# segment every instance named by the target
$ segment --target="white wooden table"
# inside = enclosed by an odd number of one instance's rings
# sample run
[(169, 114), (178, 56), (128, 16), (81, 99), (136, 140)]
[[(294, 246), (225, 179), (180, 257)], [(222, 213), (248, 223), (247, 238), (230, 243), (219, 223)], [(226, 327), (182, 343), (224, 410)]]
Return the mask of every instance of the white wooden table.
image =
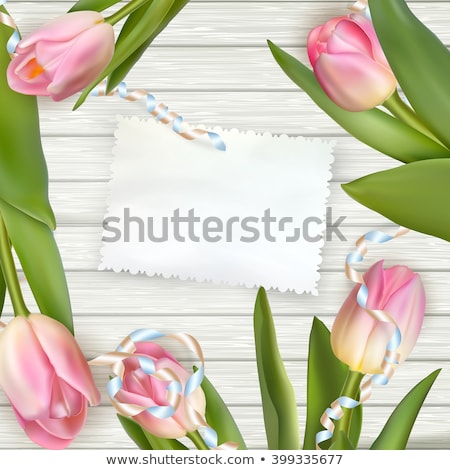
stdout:
[[(368, 230), (379, 229), (393, 232), (396, 228), (387, 220), (352, 201), (340, 188), (340, 184), (374, 171), (394, 166), (395, 162), (363, 145), (347, 134), (313, 104), (309, 98), (289, 81), (275, 63), (266, 45), (267, 38), (306, 61), (305, 39), (310, 29), (334, 16), (343, 15), (350, 1), (229, 1), (192, 0), (155, 42), (127, 79), (128, 87), (145, 88), (192, 124), (330, 138), (337, 141), (329, 202), (335, 218), (346, 216), (341, 228), (347, 240), (332, 239), (324, 245), (318, 296), (268, 292), (275, 318), (281, 351), (297, 395), (301, 429), (304, 430), (307, 340), (313, 316), (318, 316), (329, 326), (352, 286), (343, 272), (345, 254), (352, 250), (356, 239)], [(76, 112), (71, 111), (74, 99), (59, 104), (40, 99), (42, 135), (49, 166), (51, 200), (58, 222), (56, 234), (65, 265), (72, 300), (77, 338), (88, 358), (114, 349), (120, 340), (133, 329), (146, 326), (166, 332), (187, 331), (198, 338), (206, 356), (206, 373), (228, 404), (250, 448), (265, 448), (265, 437), (254, 356), (252, 316), (256, 290), (98, 271), (103, 216), (105, 212), (116, 114), (146, 116), (143, 103), (126, 103), (116, 97), (92, 98)], [(384, 257), (387, 265), (405, 264), (422, 274), (428, 297), (426, 317), (420, 338), (408, 362), (400, 367), (388, 387), (377, 387), (365, 408), (361, 445), (368, 448), (395, 405), (411, 387), (427, 374), (441, 366), (443, 370), (424, 405), (410, 439), (409, 449), (450, 449), (450, 248), (447, 243), (421, 234), (411, 233), (387, 245), (371, 247), (368, 263)], [(103, 394), (102, 406), (90, 409), (87, 424), (70, 448), (135, 448), (121, 428), (105, 392), (108, 369), (95, 369), (95, 375)], [(24, 34), (67, 10), (72, 2), (50, 0), (30, 2), (10, 1), (9, 8)], [(417, 15), (450, 45), (450, 2), (409, 1)], [(35, 448), (19, 427), (4, 394), (0, 393), (0, 448)], [(11, 306), (7, 303), (5, 318), (11, 318)], [(34, 306), (30, 293), (25, 300)]]

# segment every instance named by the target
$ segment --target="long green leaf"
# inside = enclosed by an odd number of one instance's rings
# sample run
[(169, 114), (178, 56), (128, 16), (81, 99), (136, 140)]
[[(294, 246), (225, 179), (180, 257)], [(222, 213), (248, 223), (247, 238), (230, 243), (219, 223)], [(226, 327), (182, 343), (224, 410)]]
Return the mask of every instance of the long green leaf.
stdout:
[(70, 301), (65, 275), (59, 251), (55, 241), (53, 231), (45, 224), (28, 215), (12, 206), (0, 201), (0, 210), (3, 216), (7, 230), (24, 272), (40, 310), (40, 312), (61, 322), (73, 333), (73, 325)]
[(342, 186), (345, 192), (358, 202), (390, 219), (397, 224), (414, 230), (450, 241), (450, 220), (448, 216), (448, 210), (450, 199), (450, 159), (437, 159), (417, 162), (365, 176)]
[(241, 433), (234, 420), (228, 408), (217, 391), (209, 380), (204, 376), (201, 386), (206, 398), (206, 410), (205, 417), (208, 424), (218, 434), (218, 443), (219, 445), (225, 442), (234, 442), (239, 444), (238, 450), (246, 450), (247, 448)]
[(389, 418), (380, 434), (369, 449), (374, 450), (404, 450), (407, 445), (409, 437), (423, 403), (432, 386), (440, 372), (440, 368), (429, 375), (415, 386), (403, 399), (395, 409)]
[(259, 378), (268, 448), (273, 449), (281, 449), (296, 450), (300, 448), (299, 425), (295, 394), (291, 383), (287, 375), (278, 347), (276, 333), (270, 307), (265, 290), (260, 288), (257, 295), (254, 311), (254, 329), (257, 365)]
[[(309, 340), (307, 390), (307, 411), (303, 450), (314, 450), (316, 446), (316, 434), (324, 429), (320, 422), (321, 416), (331, 403), (339, 397), (348, 373), (348, 367), (338, 360), (332, 351), (330, 343), (330, 332), (320, 319), (314, 318)], [(349, 439), (354, 447), (357, 447), (362, 425), (362, 407), (359, 406), (353, 410)], [(320, 446), (326, 449), (326, 442)]]
[[(0, 101), (2, 109), (0, 113), (0, 199), (53, 228), (55, 227), (55, 218), (48, 199), (48, 177), (46, 163), (42, 148), (39, 125), (39, 118), (36, 97), (16, 93), (9, 86), (6, 79), (6, 71), (10, 61), (6, 48), (6, 44), (12, 33), (12, 29), (0, 23)], [(0, 7), (1, 12), (6, 12), (5, 7)]]
[(153, 0), (147, 9), (145, 9), (144, 13), (140, 20), (133, 29), (130, 29), (126, 35), (121, 35), (118, 39), (115, 46), (115, 51), (112, 60), (99, 77), (82, 92), (74, 107), (75, 110), (83, 103), (93, 88), (97, 85), (113, 71), (125, 61), (157, 31), (160, 26), (164, 21), (175, 0)]
[(153, 448), (148, 441), (144, 432), (141, 427), (132, 419), (119, 414), (116, 415), (118, 419), (125, 431), (131, 439), (135, 442), (139, 449), (146, 450), (153, 450)]
[(3, 311), (4, 304), (6, 292), (6, 285), (4, 277), (2, 272), (0, 268), (0, 318)]
[(70, 8), (69, 12), (76, 11), (82, 11), (87, 10), (96, 11), (100, 12), (116, 4), (121, 2), (121, 0), (79, 0)]
[(419, 117), (427, 126), (446, 146), (450, 148), (450, 135), (449, 131), (450, 113), (450, 53), (445, 45), (420, 21), (412, 13), (404, 0), (371, 0), (369, 4), (372, 18), (378, 37), (391, 67), (402, 89)]
[(171, 439), (161, 438), (154, 435), (150, 433), (143, 429), (144, 434), (150, 445), (154, 450), (164, 450), (168, 451), (183, 450), (189, 450), (186, 446), (177, 440), (175, 439)]
[(361, 112), (349, 112), (336, 105), (325, 93), (316, 79), (313, 72), (299, 61), (269, 41), (269, 46), (275, 59), (290, 79), (307, 93), (315, 103), (342, 127), (356, 138), (373, 148), (389, 156), (406, 163), (425, 159), (450, 157), (450, 151), (401, 121), (378, 109), (374, 109)]
[[(124, 78), (158, 35), (163, 31), (172, 20), (184, 7), (190, 0), (175, 0), (171, 8), (164, 19), (153, 33), (138, 49), (125, 60), (109, 75), (106, 93), (108, 93), (114, 89)], [(138, 12), (142, 13), (145, 9), (139, 9), (134, 13), (138, 14)], [(121, 32), (122, 35), (128, 22), (128, 20)]]

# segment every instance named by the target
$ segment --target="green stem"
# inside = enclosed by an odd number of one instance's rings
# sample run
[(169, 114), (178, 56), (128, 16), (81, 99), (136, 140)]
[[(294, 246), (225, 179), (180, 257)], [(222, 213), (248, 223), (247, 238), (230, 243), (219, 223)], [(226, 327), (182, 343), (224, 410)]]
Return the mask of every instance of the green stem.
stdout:
[(1, 213), (0, 214), (0, 263), (3, 273), (5, 281), (12, 303), (15, 316), (22, 316), (27, 317), (30, 313), (25, 304), (17, 275), (17, 273), (10, 246), (10, 242), (6, 227)]
[(114, 25), (140, 7), (146, 3), (148, 3), (152, 0), (131, 0), (122, 8), (110, 16), (105, 18), (105, 22), (110, 23), (108, 24)]
[[(348, 397), (357, 400), (359, 395), (361, 381), (364, 376), (365, 375), (361, 373), (356, 371), (349, 370), (348, 374), (344, 383), (340, 396), (343, 397)], [(338, 438), (340, 431), (344, 431), (345, 435), (348, 437), (349, 435), (352, 417), (353, 413), (353, 409), (343, 408), (343, 415), (340, 419), (335, 422), (335, 427), (332, 438), (331, 443), (332, 443)]]
[(405, 103), (399, 95), (396, 90), (382, 105), (391, 112), (397, 118), (431, 139), (440, 144), (443, 145), (438, 139), (425, 125), (418, 117), (412, 108)]
[(198, 431), (199, 430), (196, 431), (187, 433), (187, 437), (193, 442), (197, 449), (202, 450), (210, 450), (210, 449), (205, 442)]

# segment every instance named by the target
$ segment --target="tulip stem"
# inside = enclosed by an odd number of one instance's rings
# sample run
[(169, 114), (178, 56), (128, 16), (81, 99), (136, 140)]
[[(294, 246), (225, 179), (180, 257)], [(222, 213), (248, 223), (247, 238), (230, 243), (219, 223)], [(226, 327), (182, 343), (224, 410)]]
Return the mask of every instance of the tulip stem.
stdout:
[[(341, 397), (347, 397), (352, 399), (357, 400), (359, 395), (361, 381), (365, 375), (361, 373), (356, 371), (349, 370), (341, 392)], [(341, 418), (335, 422), (335, 427), (332, 438), (331, 443), (333, 443), (337, 438), (342, 430), (348, 438), (349, 436), (353, 412), (353, 409), (343, 408), (343, 414)]]
[(408, 104), (404, 102), (396, 90), (382, 105), (387, 109), (396, 117), (402, 121), (439, 144), (444, 145), (438, 139), (426, 126), (418, 117), (414, 111)]
[(196, 431), (187, 433), (187, 437), (192, 441), (198, 450), (210, 450), (210, 449), (205, 442), (201, 436), (198, 430)]
[(105, 18), (105, 22), (114, 25), (124, 18), (132, 13), (141, 6), (147, 3), (151, 3), (151, 0), (131, 0), (122, 8), (110, 16)]
[(12, 303), (15, 316), (22, 316), (27, 317), (30, 313), (25, 304), (17, 275), (16, 269), (12, 255), (10, 241), (4, 221), (0, 211), (0, 263), (5, 281)]

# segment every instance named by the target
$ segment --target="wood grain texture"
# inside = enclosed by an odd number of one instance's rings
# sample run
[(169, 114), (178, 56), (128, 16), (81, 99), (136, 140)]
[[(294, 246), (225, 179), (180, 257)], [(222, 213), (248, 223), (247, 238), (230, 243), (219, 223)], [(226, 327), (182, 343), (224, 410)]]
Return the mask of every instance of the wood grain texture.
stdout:
[[(360, 206), (345, 195), (340, 184), (372, 172), (394, 167), (399, 164), (361, 144), (347, 134), (311, 102), (307, 95), (295, 87), (276, 65), (265, 44), (269, 38), (302, 60), (306, 60), (305, 38), (311, 28), (333, 16), (344, 14), (350, 1), (192, 0), (148, 51), (127, 79), (128, 87), (145, 88), (190, 123), (335, 140), (335, 160), (328, 204), (335, 218), (346, 216), (341, 228), (346, 240), (333, 239), (326, 241), (323, 247), (318, 296), (269, 292), (282, 354), (296, 392), (302, 431), (304, 426), (306, 365), (308, 336), (313, 317), (318, 316), (330, 327), (336, 313), (352, 286), (343, 273), (344, 259), (358, 237), (368, 230), (377, 229), (394, 232), (396, 227), (384, 218)], [(77, 338), (88, 359), (114, 348), (132, 329), (146, 326), (168, 332), (185, 331), (197, 336), (205, 352), (207, 374), (223, 396), (240, 426), (250, 448), (264, 448), (265, 442), (254, 355), (252, 313), (256, 290), (121, 273), (99, 272), (102, 225), (108, 193), (117, 114), (147, 118), (143, 102), (128, 103), (117, 97), (91, 98), (76, 112), (71, 111), (75, 98), (59, 104), (44, 98), (39, 99), (43, 142), (49, 168), (51, 201), (58, 221), (56, 238), (61, 250), (71, 294)], [(427, 312), (422, 333), (409, 361), (400, 367), (389, 385), (375, 389), (365, 411), (362, 446), (367, 448), (396, 404), (415, 383), (436, 368), (443, 369), (420, 414), (409, 444), (410, 449), (450, 449), (450, 249), (447, 243), (418, 233), (410, 234), (388, 245), (371, 247), (368, 263), (384, 257), (387, 265), (406, 264), (421, 273), (427, 292)], [(90, 410), (87, 425), (70, 448), (134, 448), (133, 444), (124, 433), (105, 394), (108, 370), (96, 367), (94, 373), (102, 394), (102, 406)], [(28, 2), (9, 0), (9, 9), (24, 33), (66, 11), (72, 3), (51, 0)], [(449, 46), (450, 1), (409, 1), (413, 11)], [(0, 392), (0, 448), (35, 448), (19, 427), (4, 395)], [(24, 283), (26, 301), (35, 308), (31, 294)], [(11, 317), (11, 306), (8, 299), (5, 308), (5, 321)], [(188, 364), (186, 353), (175, 348)]]

